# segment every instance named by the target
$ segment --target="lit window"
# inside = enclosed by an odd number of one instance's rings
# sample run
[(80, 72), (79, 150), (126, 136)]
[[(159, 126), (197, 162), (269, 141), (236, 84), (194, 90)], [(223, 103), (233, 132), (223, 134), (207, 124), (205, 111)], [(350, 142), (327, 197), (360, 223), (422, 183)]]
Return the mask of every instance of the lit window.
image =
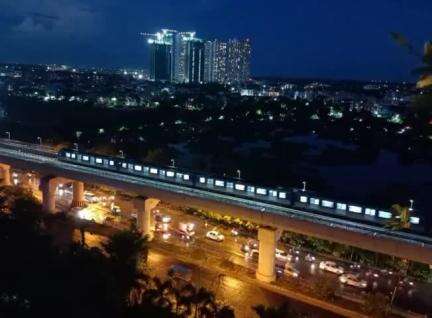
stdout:
[(102, 164), (102, 159), (100, 158), (96, 158), (95, 161), (96, 163), (101, 164)]
[(256, 191), (256, 193), (261, 195), (265, 195), (267, 194), (267, 190), (263, 188), (257, 188)]
[(386, 211), (380, 211), (382, 210), (378, 211), (378, 216), (381, 218), (389, 219), (393, 216), (392, 215), (391, 213)]
[(254, 193), (255, 191), (255, 187), (253, 186), (248, 186), (247, 189), (248, 192)]
[(184, 180), (189, 180), (190, 178), (191, 177), (187, 174), (186, 173), (183, 177)]
[(206, 179), (204, 177), (200, 177), (199, 180), (200, 183), (205, 183)]
[(127, 168), (127, 163), (122, 163), (122, 168)]
[(71, 154), (68, 152), (66, 152), (66, 157), (69, 158), (70, 158)]
[(277, 197), (277, 191), (273, 190), (269, 190), (269, 195), (275, 197)]
[(322, 201), (322, 206), (328, 208), (334, 208), (334, 203), (333, 201), (323, 200)]
[(135, 165), (134, 168), (134, 170), (138, 171), (142, 171), (142, 166), (138, 165)]
[(75, 159), (76, 158), (76, 154), (74, 153), (72, 153), (71, 156), (71, 158)]
[(176, 174), (172, 171), (167, 171), (166, 175), (169, 177), (174, 177), (175, 175)]
[(279, 192), (279, 198), (284, 199), (286, 199), (286, 193), (284, 192)]
[(421, 218), (412, 216), (411, 218), (410, 216), (410, 223), (414, 224), (418, 224), (420, 223), (420, 219)]
[(362, 208), (358, 206), (354, 206), (350, 205), (349, 207), (349, 211), (355, 213), (360, 213), (362, 212)]
[(150, 170), (149, 170), (151, 174), (157, 174), (158, 173), (158, 169), (154, 168), (150, 168)]
[(310, 198), (310, 204), (317, 205), (321, 204), (320, 203), (320, 199), (316, 198)]
[(89, 161), (89, 157), (87, 155), (83, 155), (82, 158), (82, 160), (87, 161)]
[(235, 184), (235, 189), (240, 191), (244, 191), (245, 189), (245, 185), (241, 184)]
[(215, 185), (218, 186), (223, 187), (225, 183), (224, 182), (224, 181), (219, 180), (215, 180)]
[(159, 170), (159, 175), (164, 176), (165, 176), (166, 172), (165, 170)]
[(375, 216), (376, 212), (376, 210), (374, 209), (369, 208), (365, 208), (365, 213), (366, 215)]
[(308, 199), (308, 197), (304, 196), (300, 196), (300, 202), (305, 203), (307, 203)]
[(345, 210), (347, 209), (347, 205), (344, 203), (337, 203), (337, 204), (336, 206), (338, 210)]
[(110, 160), (109, 163), (110, 166), (114, 166), (114, 161), (112, 160)]

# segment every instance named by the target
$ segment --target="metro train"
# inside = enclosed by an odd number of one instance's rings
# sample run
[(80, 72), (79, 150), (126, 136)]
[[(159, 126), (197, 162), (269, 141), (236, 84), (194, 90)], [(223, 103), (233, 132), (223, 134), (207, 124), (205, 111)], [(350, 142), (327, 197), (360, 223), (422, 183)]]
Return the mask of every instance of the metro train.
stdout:
[[(363, 222), (381, 224), (393, 216), (391, 212), (374, 208), (364, 207), (357, 204), (342, 202), (319, 197), (312, 192), (294, 188), (265, 187), (252, 184), (239, 179), (231, 178), (222, 178), (189, 171), (170, 166), (160, 167), (150, 164), (146, 164), (128, 159), (89, 153), (66, 148), (58, 151), (58, 160), (91, 167), (160, 181), (208, 191), (252, 200), (292, 208), (299, 208), (323, 214), (331, 215)], [(410, 220), (413, 225), (418, 225), (420, 221), (419, 217), (413, 215)]]

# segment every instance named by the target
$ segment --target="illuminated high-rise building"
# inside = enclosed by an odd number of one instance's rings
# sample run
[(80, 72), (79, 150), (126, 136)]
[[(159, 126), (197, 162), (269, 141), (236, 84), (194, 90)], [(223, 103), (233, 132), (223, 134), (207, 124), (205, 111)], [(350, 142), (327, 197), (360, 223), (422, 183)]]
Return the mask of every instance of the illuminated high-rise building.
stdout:
[(161, 80), (176, 83), (192, 83), (215, 82), (226, 84), (234, 84), (243, 82), (248, 80), (250, 75), (250, 63), (251, 47), (249, 39), (241, 40), (233, 39), (226, 42), (217, 40), (209, 41), (205, 42), (195, 36), (195, 32), (180, 32), (175, 30), (164, 29), (154, 34), (145, 34), (148, 38), (148, 42), (150, 46), (150, 61), (151, 79), (157, 81)]

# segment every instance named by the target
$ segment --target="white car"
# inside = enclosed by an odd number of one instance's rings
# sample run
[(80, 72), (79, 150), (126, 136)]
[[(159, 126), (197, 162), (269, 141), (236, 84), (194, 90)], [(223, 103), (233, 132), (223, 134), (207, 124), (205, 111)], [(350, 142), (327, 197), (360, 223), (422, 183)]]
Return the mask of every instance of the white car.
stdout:
[(215, 230), (213, 230), (208, 232), (207, 231), (206, 238), (207, 238), (214, 241), (221, 242), (224, 240), (224, 235)]
[(364, 280), (360, 279), (357, 275), (351, 274), (342, 274), (344, 275), (339, 276), (339, 281), (342, 283), (352, 286), (362, 288), (366, 288), (367, 286), (367, 282)]
[(286, 263), (284, 269), (284, 274), (291, 277), (297, 278), (299, 275), (299, 271), (292, 267), (293, 266), (289, 263)]
[(316, 261), (316, 257), (309, 253), (305, 256), (305, 260), (309, 262), (314, 262)]
[(276, 249), (275, 255), (276, 259), (283, 261), (290, 261), (290, 256), (289, 258), (290, 254), (289, 256), (285, 251), (278, 249)]
[(331, 261), (321, 261), (319, 265), (319, 268), (322, 270), (328, 271), (332, 273), (338, 274), (340, 275), (344, 273), (344, 271), (343, 267), (337, 265), (335, 262)]

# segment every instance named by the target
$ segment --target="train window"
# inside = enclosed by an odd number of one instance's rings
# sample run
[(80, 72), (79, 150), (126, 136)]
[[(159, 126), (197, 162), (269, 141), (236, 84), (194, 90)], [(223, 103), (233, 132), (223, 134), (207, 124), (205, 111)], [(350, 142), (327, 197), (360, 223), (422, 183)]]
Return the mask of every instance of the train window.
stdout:
[(143, 172), (147, 174), (149, 173), (149, 167), (145, 166), (144, 165)]
[(243, 191), (245, 190), (245, 185), (241, 184), (236, 184), (235, 187), (236, 190)]
[(134, 168), (134, 170), (138, 171), (142, 171), (142, 166), (138, 165), (135, 165)]
[(159, 170), (159, 174), (162, 176), (165, 176), (166, 172), (165, 170)]
[(157, 174), (158, 173), (158, 169), (154, 168), (150, 168), (150, 170), (149, 170), (151, 174)]
[(267, 190), (263, 188), (257, 188), (256, 191), (257, 194), (265, 195), (267, 194)]
[(126, 168), (125, 169), (127, 168), (127, 163), (122, 163), (122, 168)]
[(71, 156), (71, 158), (75, 159), (76, 158), (76, 154), (74, 153), (72, 153)]
[(206, 179), (204, 177), (200, 177), (199, 180), (200, 183), (205, 183), (206, 181)]
[(182, 173), (176, 173), (176, 177), (180, 179), (184, 176), (183, 175)]
[(255, 193), (255, 187), (253, 186), (248, 186), (247, 189), (247, 191), (251, 193)]
[(110, 160), (109, 163), (110, 166), (114, 166), (114, 161), (112, 160)]
[(379, 212), (378, 210), (378, 216), (381, 218), (390, 219), (392, 216), (393, 215), (389, 212), (380, 210)]
[(321, 204), (320, 203), (320, 199), (316, 198), (310, 198), (310, 201), (309, 199), (310, 204), (317, 205)]
[(358, 206), (356, 206), (350, 205), (349, 207), (349, 211), (355, 213), (360, 213), (362, 212), (362, 208)]
[(225, 182), (221, 180), (215, 180), (215, 185), (221, 187), (223, 187), (225, 184)]
[(69, 158), (70, 158), (71, 154), (68, 152), (66, 152), (66, 157)]
[(191, 177), (187, 174), (183, 175), (183, 177), (184, 180), (189, 180), (190, 178)]
[(365, 208), (365, 214), (368, 215), (375, 216), (376, 212), (376, 210), (374, 209), (369, 208)]
[(307, 203), (308, 199), (308, 197), (306, 196), (300, 196), (300, 202), (305, 203)]
[(96, 163), (101, 164), (103, 163), (101, 162), (103, 162), (101, 158), (96, 158), (95, 161)]
[(334, 208), (334, 202), (326, 200), (322, 200), (322, 206), (328, 208)]
[(175, 175), (176, 174), (172, 171), (167, 171), (166, 175), (169, 177), (174, 177)]
[(269, 190), (269, 195), (275, 197), (277, 197), (277, 191), (273, 190)]
[(410, 223), (413, 224), (418, 224), (420, 223), (420, 219), (419, 217), (411, 216), (410, 219)]
[(279, 192), (279, 198), (284, 199), (286, 199), (286, 193), (284, 192)]
[(337, 203), (336, 208), (339, 210), (346, 210), (347, 206), (345, 203)]
[(213, 185), (214, 181), (214, 179), (210, 178), (207, 179), (207, 184), (209, 185)]
[(234, 185), (232, 182), (227, 182), (226, 187), (230, 189), (233, 189)]
[(89, 156), (85, 155), (83, 155), (82, 158), (82, 160), (87, 161), (89, 161)]

